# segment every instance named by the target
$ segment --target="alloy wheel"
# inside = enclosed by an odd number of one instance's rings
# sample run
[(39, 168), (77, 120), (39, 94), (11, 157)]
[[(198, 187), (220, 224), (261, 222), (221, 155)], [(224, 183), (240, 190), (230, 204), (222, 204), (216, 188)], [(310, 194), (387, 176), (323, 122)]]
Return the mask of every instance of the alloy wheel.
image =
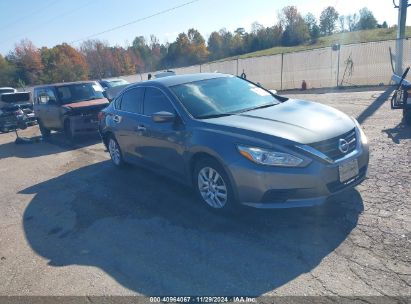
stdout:
[(113, 138), (110, 138), (108, 147), (109, 149), (110, 156), (114, 164), (118, 166), (121, 164), (121, 153), (117, 143)]
[(204, 167), (199, 171), (198, 176), (198, 188), (201, 195), (204, 201), (210, 206), (218, 209), (222, 208), (226, 205), (228, 192), (226, 184), (223, 179), (221, 175), (214, 169), (210, 167)]

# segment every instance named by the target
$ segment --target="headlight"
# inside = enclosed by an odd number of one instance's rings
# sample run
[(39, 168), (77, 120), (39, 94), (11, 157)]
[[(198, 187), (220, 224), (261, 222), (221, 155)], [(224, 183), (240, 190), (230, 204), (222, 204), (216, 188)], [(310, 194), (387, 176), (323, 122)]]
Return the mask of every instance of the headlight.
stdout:
[(304, 160), (297, 157), (287, 153), (272, 151), (256, 147), (238, 146), (238, 149), (241, 155), (254, 162), (258, 164), (271, 166), (294, 167), (299, 166)]
[(360, 139), (363, 144), (367, 144), (368, 142), (368, 140), (359, 123), (356, 119), (352, 117), (352, 119), (354, 122), (360, 135)]

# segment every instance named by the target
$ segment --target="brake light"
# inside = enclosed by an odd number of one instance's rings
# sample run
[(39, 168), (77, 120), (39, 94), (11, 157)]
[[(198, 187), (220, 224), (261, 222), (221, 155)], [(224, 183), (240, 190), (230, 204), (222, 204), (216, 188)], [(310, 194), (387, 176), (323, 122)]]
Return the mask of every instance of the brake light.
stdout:
[(98, 113), (98, 120), (100, 121), (104, 119), (105, 119), (105, 113), (101, 111)]
[(24, 112), (20, 109), (17, 110), (13, 113), (16, 115), (24, 115)]

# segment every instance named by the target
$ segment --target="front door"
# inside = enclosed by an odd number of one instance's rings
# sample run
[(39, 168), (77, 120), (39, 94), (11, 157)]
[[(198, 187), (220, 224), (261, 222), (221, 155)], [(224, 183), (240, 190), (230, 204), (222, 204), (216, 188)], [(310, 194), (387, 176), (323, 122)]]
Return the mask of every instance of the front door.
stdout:
[(152, 114), (163, 111), (177, 114), (170, 99), (159, 89), (152, 87), (147, 87), (144, 94), (143, 111), (143, 116), (138, 127), (137, 135), (139, 137), (137, 150), (143, 159), (161, 169), (165, 169), (180, 176), (184, 175), (184, 168), (183, 155), (185, 144), (185, 128), (183, 123), (177, 115), (176, 121), (160, 123), (152, 121)]

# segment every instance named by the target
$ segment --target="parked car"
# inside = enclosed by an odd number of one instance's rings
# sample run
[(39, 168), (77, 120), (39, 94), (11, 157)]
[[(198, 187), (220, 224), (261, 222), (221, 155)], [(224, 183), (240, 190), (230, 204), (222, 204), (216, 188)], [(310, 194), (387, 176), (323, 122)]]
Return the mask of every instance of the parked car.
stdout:
[(103, 95), (103, 89), (96, 81), (83, 81), (77, 82), (55, 84), (40, 86), (34, 88), (34, 109), (42, 136), (46, 137), (50, 136), (51, 130), (64, 131), (67, 138), (72, 139), (77, 135), (92, 132), (96, 132), (98, 127), (98, 120), (97, 116), (100, 110), (107, 106), (109, 102)]
[(30, 99), (30, 92), (17, 92), (17, 90), (13, 88), (0, 88), (0, 132), (4, 133), (11, 130), (20, 129), (26, 128), (28, 125), (32, 125), (36, 124), (36, 118), (33, 111), (33, 105)]
[(129, 85), (129, 82), (125, 80), (116, 78), (117, 79), (104, 79), (99, 81), (100, 85), (104, 88), (103, 95), (110, 101), (112, 101), (123, 89)]
[(330, 195), (359, 184), (365, 179), (369, 158), (368, 140), (356, 120), (333, 108), (317, 103), (278, 96), (249, 81), (229, 75), (213, 73), (173, 76), (135, 84), (129, 87), (99, 114), (99, 132), (110, 154), (113, 164), (120, 167), (126, 163), (136, 163), (150, 168), (182, 181), (194, 187), (200, 199), (211, 208), (230, 211), (237, 203), (258, 208), (282, 208), (311, 206), (323, 203)]
[(129, 83), (129, 82), (123, 79), (118, 78), (114, 78), (112, 79), (103, 79), (99, 81), (100, 85), (105, 89), (121, 86), (128, 85)]
[(176, 74), (175, 72), (170, 70), (165, 70), (167, 71), (157, 72), (158, 73), (154, 74), (154, 78), (156, 79), (170, 76), (175, 76)]
[(0, 96), (5, 93), (15, 93), (18, 91), (14, 88), (10, 87), (0, 87)]

